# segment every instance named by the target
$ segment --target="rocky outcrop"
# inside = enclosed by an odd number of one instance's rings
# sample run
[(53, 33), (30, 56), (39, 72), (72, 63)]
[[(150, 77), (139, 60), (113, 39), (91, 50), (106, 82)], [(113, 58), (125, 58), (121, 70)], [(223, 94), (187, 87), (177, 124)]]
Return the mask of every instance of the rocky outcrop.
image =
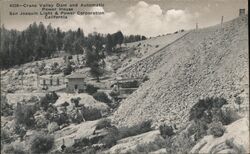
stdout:
[(117, 140), (117, 144), (110, 149), (109, 149), (107, 153), (125, 153), (130, 152), (134, 153), (132, 151), (136, 150), (137, 146), (139, 145), (148, 146), (146, 145), (154, 143), (156, 144), (160, 142), (164, 142), (164, 140), (161, 136), (159, 131), (157, 130), (153, 131), (152, 131), (138, 135), (130, 137), (125, 138), (118, 141)]
[(63, 103), (68, 102), (69, 104), (70, 105), (66, 108), (69, 110), (72, 110), (74, 105), (71, 101), (71, 99), (75, 99), (80, 98), (79, 101), (79, 106), (83, 106), (93, 108), (95, 108), (99, 110), (104, 113), (105, 111), (106, 113), (109, 109), (109, 107), (104, 103), (98, 101), (93, 98), (92, 96), (85, 93), (75, 94), (63, 93), (59, 93), (59, 97), (57, 101), (56, 101), (54, 105), (57, 107), (60, 107)]
[(76, 124), (72, 124), (66, 127), (61, 130), (55, 132), (54, 137), (55, 135), (55, 148), (61, 148), (59, 147), (63, 144), (63, 140), (65, 141), (65, 145), (66, 147), (70, 147), (78, 140), (80, 140), (84, 138), (88, 138), (92, 136), (95, 130), (98, 120), (94, 121), (88, 121), (80, 124), (74, 125)]
[(224, 153), (222, 154), (231, 153), (249, 153), (249, 126), (249, 122), (248, 118), (242, 118), (227, 126), (226, 127), (226, 131), (223, 136), (216, 138), (211, 135), (207, 136), (206, 136), (200, 141), (192, 148), (191, 153), (212, 153), (210, 154), (219, 153)]

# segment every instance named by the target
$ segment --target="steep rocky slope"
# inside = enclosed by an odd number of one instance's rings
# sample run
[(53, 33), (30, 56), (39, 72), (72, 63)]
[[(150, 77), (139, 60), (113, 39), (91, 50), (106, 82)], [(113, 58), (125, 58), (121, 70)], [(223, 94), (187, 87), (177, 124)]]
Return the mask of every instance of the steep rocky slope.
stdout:
[[(249, 101), (248, 98), (249, 92), (248, 88), (249, 84), (248, 67), (248, 16), (243, 16), (235, 19), (226, 23), (224, 23), (222, 27), (219, 25), (198, 30), (191, 31), (186, 35), (152, 56), (152, 60), (142, 60), (140, 64), (137, 63), (121, 73), (125, 76), (139, 76), (145, 72), (149, 75), (150, 80), (146, 82), (135, 92), (122, 102), (120, 106), (113, 116), (113, 121), (119, 125), (131, 125), (146, 119), (152, 119), (156, 126), (162, 122), (178, 123), (176, 125), (181, 125), (185, 123), (188, 117), (189, 110), (193, 104), (197, 102), (199, 98), (216, 96), (220, 96), (226, 98), (230, 105), (234, 105), (235, 96), (239, 96), (243, 98), (243, 106), (247, 106)], [(160, 57), (160, 61), (155, 64), (153, 63)]]

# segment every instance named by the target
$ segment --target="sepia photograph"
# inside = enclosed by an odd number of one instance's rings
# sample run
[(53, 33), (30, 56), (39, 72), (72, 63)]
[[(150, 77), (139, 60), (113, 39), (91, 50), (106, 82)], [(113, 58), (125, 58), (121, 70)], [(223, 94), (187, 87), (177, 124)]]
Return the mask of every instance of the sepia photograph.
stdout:
[(1, 146), (1, 154), (8, 154), (218, 154), (245, 154), (250, 153), (249, 118), (249, 51), (248, 0), (0, 0), (0, 56)]

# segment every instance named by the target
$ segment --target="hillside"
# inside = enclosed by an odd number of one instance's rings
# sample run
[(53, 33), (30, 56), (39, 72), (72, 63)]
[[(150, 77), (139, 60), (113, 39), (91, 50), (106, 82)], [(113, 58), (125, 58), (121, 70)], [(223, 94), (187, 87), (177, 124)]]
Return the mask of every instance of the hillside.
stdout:
[(243, 99), (243, 106), (247, 108), (249, 102), (248, 97), (249, 93), (248, 88), (249, 84), (248, 67), (248, 16), (240, 17), (228, 22), (224, 23), (222, 27), (219, 25), (202, 29), (191, 31), (181, 38), (153, 54), (139, 61), (123, 70), (119, 75), (127, 77), (148, 75), (150, 80), (141, 85), (139, 89), (122, 102), (120, 106), (113, 116), (113, 122), (120, 126), (127, 125), (131, 125), (147, 119), (152, 119), (156, 126), (162, 122), (175, 123), (180, 126), (185, 123), (188, 117), (188, 113), (193, 104), (197, 102), (199, 98), (221, 96), (228, 100), (230, 106), (234, 106), (235, 97), (240, 95)]

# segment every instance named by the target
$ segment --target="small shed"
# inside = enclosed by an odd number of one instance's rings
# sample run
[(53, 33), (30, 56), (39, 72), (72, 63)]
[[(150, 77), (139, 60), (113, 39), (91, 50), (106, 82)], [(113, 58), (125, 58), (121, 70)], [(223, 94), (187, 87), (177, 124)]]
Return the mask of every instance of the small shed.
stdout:
[(239, 9), (239, 16), (244, 16), (245, 14), (245, 9)]
[(78, 73), (74, 73), (72, 74), (67, 76), (66, 78), (67, 80), (66, 84), (66, 88), (68, 92), (84, 92), (86, 89), (86, 85), (85, 78), (84, 74)]

